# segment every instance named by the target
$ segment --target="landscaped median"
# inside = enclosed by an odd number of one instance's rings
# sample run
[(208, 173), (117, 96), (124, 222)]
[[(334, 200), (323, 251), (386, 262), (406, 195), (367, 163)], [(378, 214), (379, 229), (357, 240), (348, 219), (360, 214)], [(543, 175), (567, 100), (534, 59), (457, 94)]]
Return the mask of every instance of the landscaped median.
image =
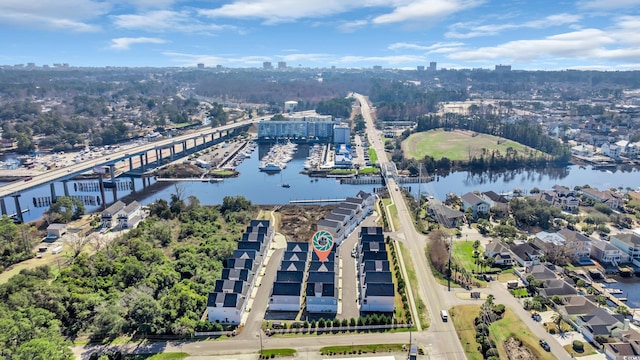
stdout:
[(320, 349), (320, 355), (356, 355), (371, 353), (375, 354), (380, 353), (399, 352), (408, 350), (409, 346), (408, 344), (372, 344), (368, 345), (332, 346), (324, 347)]

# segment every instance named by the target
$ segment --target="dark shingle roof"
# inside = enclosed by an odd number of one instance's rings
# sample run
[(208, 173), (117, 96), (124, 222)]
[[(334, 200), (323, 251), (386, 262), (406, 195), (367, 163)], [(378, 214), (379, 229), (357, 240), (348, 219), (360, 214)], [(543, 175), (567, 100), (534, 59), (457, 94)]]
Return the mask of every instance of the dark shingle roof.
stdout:
[(238, 242), (238, 249), (241, 250), (253, 250), (260, 251), (262, 247), (262, 243), (261, 242), (247, 241), (242, 241)]
[(282, 261), (280, 265), (280, 270), (285, 271), (304, 271), (306, 266), (306, 262), (304, 261)]
[(389, 271), (390, 269), (388, 260), (368, 260), (364, 262), (364, 271), (366, 272), (379, 271)]
[(283, 255), (283, 261), (306, 261), (308, 257), (308, 253), (306, 252), (285, 251)]
[(307, 282), (306, 293), (307, 297), (315, 296), (316, 293), (320, 293), (322, 297), (335, 297), (336, 293), (335, 284), (333, 283), (311, 283)]
[(226, 268), (222, 270), (222, 279), (225, 280), (227, 279), (232, 280), (238, 280), (247, 281), (249, 277), (249, 271), (246, 269), (232, 269)]
[(328, 272), (310, 271), (308, 275), (307, 282), (312, 283), (335, 283), (335, 272), (331, 271)]
[(287, 245), (286, 251), (307, 252), (309, 251), (309, 243), (307, 242), (288, 242)]
[(374, 283), (392, 283), (392, 277), (391, 272), (387, 271), (383, 272), (370, 271), (372, 272), (366, 272), (364, 276), (364, 283), (368, 285)]
[(301, 289), (302, 283), (294, 283), (274, 282), (272, 291), (271, 296), (299, 296), (301, 293)]
[(365, 293), (365, 297), (376, 296), (395, 296), (394, 283), (373, 283), (371, 284), (367, 284)]
[(214, 289), (214, 293), (215, 292), (236, 293), (241, 294), (243, 293), (245, 282), (238, 280), (216, 280)]
[(317, 260), (315, 261), (311, 261), (309, 265), (309, 271), (318, 271), (320, 272), (335, 271), (336, 263), (333, 261), (326, 260), (328, 261), (322, 262)]
[(304, 277), (304, 273), (301, 271), (277, 271), (276, 278), (275, 282), (292, 283), (302, 283)]

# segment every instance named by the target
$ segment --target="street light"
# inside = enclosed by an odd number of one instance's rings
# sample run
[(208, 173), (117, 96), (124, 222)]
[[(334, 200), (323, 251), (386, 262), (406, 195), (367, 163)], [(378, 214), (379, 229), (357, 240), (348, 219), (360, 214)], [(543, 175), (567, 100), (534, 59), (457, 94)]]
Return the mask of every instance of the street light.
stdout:
[(260, 355), (262, 355), (263, 351), (262, 333), (262, 329), (260, 327), (259, 331), (260, 343)]

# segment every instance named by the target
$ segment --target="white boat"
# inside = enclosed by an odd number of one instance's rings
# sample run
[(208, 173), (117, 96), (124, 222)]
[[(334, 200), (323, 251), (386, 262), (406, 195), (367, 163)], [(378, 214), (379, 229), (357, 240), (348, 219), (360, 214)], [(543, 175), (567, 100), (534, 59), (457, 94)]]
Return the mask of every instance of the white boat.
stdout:
[(272, 162), (269, 162), (258, 168), (262, 171), (281, 171), (282, 169), (279, 165)]

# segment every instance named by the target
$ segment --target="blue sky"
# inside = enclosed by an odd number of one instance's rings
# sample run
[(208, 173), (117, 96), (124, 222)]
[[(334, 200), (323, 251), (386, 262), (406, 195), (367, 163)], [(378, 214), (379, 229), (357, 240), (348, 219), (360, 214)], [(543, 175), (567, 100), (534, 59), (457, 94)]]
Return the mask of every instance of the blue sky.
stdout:
[(640, 70), (640, 0), (289, 0), (221, 0), (199, 1), (174, 0), (0, 0), (0, 64), (8, 65), (31, 62), (37, 64), (69, 63), (73, 66), (194, 66), (199, 63), (229, 67), (260, 67), (263, 61), (286, 61), (290, 67), (369, 67), (376, 65), (393, 68), (413, 68), (436, 60), (439, 68), (493, 68), (495, 64), (511, 64), (513, 69), (536, 70), (587, 69), (610, 70)]

